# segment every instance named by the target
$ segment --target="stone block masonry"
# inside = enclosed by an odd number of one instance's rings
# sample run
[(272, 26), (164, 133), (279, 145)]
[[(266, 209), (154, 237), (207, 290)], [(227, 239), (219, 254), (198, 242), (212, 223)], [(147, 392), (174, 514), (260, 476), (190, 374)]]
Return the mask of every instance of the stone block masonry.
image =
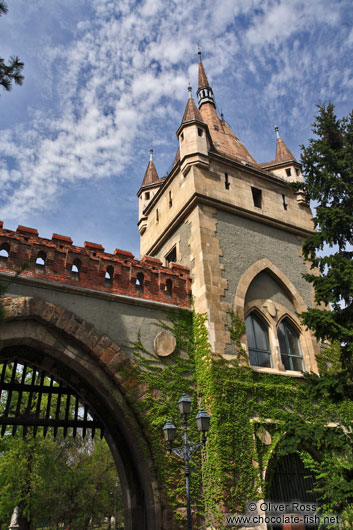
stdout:
[(16, 231), (6, 230), (0, 220), (0, 272), (13, 274), (20, 273), (22, 277), (35, 278), (51, 282), (115, 294), (155, 301), (190, 308), (191, 279), (187, 268), (177, 264), (172, 263), (169, 268), (163, 266), (160, 260), (146, 255), (141, 261), (135, 259), (131, 252), (115, 249), (114, 254), (106, 253), (102, 245), (85, 241), (84, 247), (74, 246), (71, 237), (54, 234), (51, 240), (39, 237), (38, 230), (20, 225)]

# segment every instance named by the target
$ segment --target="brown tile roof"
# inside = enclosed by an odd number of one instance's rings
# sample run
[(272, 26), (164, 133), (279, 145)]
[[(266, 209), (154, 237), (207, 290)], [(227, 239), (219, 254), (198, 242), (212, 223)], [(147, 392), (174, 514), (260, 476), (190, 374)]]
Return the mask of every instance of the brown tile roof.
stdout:
[(203, 121), (202, 117), (193, 99), (194, 98), (189, 98), (186, 106), (184, 114), (182, 119), (182, 123), (188, 122), (194, 120)]
[(144, 177), (141, 187), (149, 185), (155, 182), (159, 181), (159, 179), (153, 160), (150, 160), (147, 167)]
[(200, 57), (198, 73), (198, 88), (207, 87), (209, 87), (210, 86), (208, 81), (202, 62)]
[(214, 146), (218, 152), (228, 157), (239, 161), (246, 164), (250, 164), (256, 167), (259, 167), (259, 165), (236, 135), (225, 121), (220, 119), (214, 106), (210, 103), (206, 103), (201, 106), (200, 112), (204, 122), (208, 125), (209, 130)]
[(296, 159), (287, 146), (281, 137), (277, 138), (276, 152), (276, 162), (282, 162), (290, 160), (296, 161)]

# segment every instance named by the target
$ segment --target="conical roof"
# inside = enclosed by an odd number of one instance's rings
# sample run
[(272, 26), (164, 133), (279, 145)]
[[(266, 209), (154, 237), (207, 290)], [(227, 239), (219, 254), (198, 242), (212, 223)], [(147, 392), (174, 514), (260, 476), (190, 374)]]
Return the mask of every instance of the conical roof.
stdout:
[(141, 187), (143, 187), (154, 183), (159, 181), (159, 179), (153, 160), (153, 149), (150, 149), (150, 160), (147, 167)]
[(214, 148), (221, 154), (233, 159), (240, 161), (245, 164), (253, 165), (258, 167), (258, 164), (242, 143), (237, 137), (226, 122), (218, 117), (212, 89), (209, 84), (201, 58), (201, 52), (199, 51), (198, 91), (197, 92), (199, 99), (199, 111), (202, 121), (207, 124)]
[(193, 120), (197, 120), (202, 122), (203, 120), (199, 110), (196, 105), (192, 97), (189, 97), (185, 110), (182, 120), (182, 124)]
[(296, 161), (296, 159), (287, 146), (281, 137), (280, 137), (278, 128), (276, 125), (275, 130), (277, 135), (276, 156), (275, 160), (278, 164), (278, 162), (282, 162), (290, 160)]
[(201, 58), (201, 51), (198, 52), (199, 57), (199, 61), (198, 78), (198, 88), (210, 87), (208, 86), (210, 86), (205, 72)]

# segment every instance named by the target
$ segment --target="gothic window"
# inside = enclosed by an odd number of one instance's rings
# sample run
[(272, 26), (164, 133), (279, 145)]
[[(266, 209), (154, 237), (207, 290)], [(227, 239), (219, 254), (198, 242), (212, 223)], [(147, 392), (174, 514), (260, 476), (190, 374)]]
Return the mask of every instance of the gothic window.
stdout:
[(287, 168), (286, 171), (287, 176), (290, 177), (291, 175), (291, 169), (289, 168)]
[(266, 325), (252, 312), (245, 320), (247, 338), (250, 363), (253, 366), (267, 367), (272, 368), (271, 352), (269, 343), (268, 330)]
[(172, 281), (171, 279), (167, 279), (166, 281), (165, 290), (167, 296), (170, 297), (172, 296)]
[(114, 268), (110, 265), (109, 265), (106, 270), (105, 277), (105, 284), (110, 285), (112, 285), (113, 281), (114, 272)]
[(294, 329), (288, 322), (287, 320), (283, 320), (279, 325), (277, 330), (282, 362), (287, 370), (304, 371), (303, 359), (300, 346), (299, 335)]
[(36, 266), (35, 268), (36, 272), (40, 272), (39, 273), (44, 271), (46, 262), (46, 255), (44, 251), (40, 251), (38, 254), (36, 261)]
[(6, 243), (2, 243), (0, 247), (0, 264), (1, 262), (5, 264), (7, 262), (9, 254), (10, 247), (8, 243), (4, 242)]

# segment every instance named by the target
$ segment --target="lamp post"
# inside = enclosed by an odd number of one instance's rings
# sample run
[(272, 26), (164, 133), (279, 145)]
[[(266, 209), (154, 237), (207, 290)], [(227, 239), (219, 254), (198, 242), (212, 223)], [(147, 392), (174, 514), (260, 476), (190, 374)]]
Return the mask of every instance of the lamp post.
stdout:
[(178, 404), (180, 412), (183, 418), (184, 437), (182, 446), (173, 449), (173, 443), (175, 436), (176, 427), (168, 420), (163, 428), (164, 436), (165, 440), (168, 442), (170, 454), (173, 454), (184, 460), (185, 466), (186, 495), (187, 505), (187, 530), (192, 530), (191, 506), (190, 501), (190, 468), (189, 463), (195, 452), (200, 448), (206, 444), (206, 433), (208, 432), (210, 425), (210, 416), (201, 408), (195, 418), (198, 430), (202, 435), (202, 441), (195, 444), (190, 443), (188, 436), (188, 417), (191, 411), (191, 399), (183, 392), (182, 397), (179, 399)]

